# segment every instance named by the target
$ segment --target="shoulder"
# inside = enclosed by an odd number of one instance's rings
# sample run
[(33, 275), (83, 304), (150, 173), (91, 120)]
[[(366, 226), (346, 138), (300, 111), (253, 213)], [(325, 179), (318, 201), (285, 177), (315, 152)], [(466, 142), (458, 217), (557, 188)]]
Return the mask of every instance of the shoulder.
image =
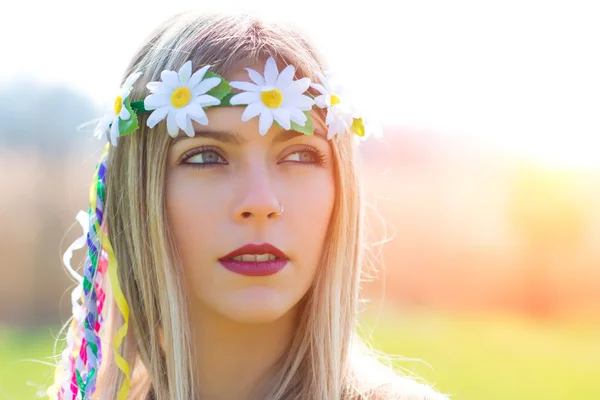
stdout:
[(383, 374), (379, 375), (377, 381), (363, 382), (362, 390), (357, 391), (361, 394), (355, 397), (350, 397), (351, 399), (370, 400), (451, 400), (449, 395), (441, 393), (425, 383), (422, 383), (412, 378), (393, 373), (389, 374)]
[(451, 400), (449, 396), (441, 393), (429, 385), (415, 378), (403, 375), (397, 372), (389, 362), (377, 358), (374, 354), (370, 354), (364, 350), (354, 352), (352, 358), (354, 390), (354, 395), (349, 397), (350, 399), (365, 400)]

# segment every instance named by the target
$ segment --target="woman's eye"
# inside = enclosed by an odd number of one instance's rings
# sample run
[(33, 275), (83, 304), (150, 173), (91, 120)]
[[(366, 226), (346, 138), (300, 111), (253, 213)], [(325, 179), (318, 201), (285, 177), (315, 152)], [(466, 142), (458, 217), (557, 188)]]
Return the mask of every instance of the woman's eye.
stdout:
[(186, 159), (184, 163), (189, 164), (201, 165), (204, 164), (224, 164), (228, 163), (215, 151), (211, 150), (205, 150), (197, 153), (193, 155)]
[(292, 153), (284, 158), (284, 161), (291, 161), (303, 163), (317, 163), (321, 160), (318, 155), (315, 151), (307, 150), (303, 150)]

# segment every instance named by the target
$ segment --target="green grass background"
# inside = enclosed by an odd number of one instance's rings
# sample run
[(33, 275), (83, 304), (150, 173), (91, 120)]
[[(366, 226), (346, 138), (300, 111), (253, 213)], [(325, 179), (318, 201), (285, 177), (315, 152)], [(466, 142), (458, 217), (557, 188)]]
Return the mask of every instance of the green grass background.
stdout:
[[(363, 318), (363, 334), (371, 336), (375, 348), (392, 355), (423, 360), (398, 360), (396, 365), (423, 378), (444, 393), (452, 394), (452, 399), (479, 400), (504, 400), (559, 399), (600, 400), (600, 321), (534, 321), (520, 317), (494, 314), (480, 315), (462, 315), (425, 311), (402, 311)], [(57, 334), (58, 326), (32, 329), (0, 328), (0, 399), (34, 399), (36, 391), (45, 386), (53, 373), (49, 367), (27, 359), (43, 360), (52, 354), (53, 336)]]

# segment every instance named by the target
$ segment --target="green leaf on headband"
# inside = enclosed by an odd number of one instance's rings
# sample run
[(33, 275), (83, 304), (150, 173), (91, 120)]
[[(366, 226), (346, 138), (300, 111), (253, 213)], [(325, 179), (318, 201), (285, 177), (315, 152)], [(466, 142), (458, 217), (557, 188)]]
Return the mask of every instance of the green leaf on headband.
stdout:
[(305, 111), (304, 113), (307, 117), (307, 121), (306, 121), (304, 126), (300, 126), (300, 125), (292, 121), (291, 124), (291, 130), (292, 130), (311, 136), (314, 134), (314, 129), (312, 117), (310, 111)]
[[(226, 106), (232, 106), (230, 101), (232, 97), (233, 97), (238, 94), (234, 93), (229, 93), (221, 99), (221, 102), (219, 106), (218, 104), (219, 107)], [(237, 106), (241, 106), (245, 107), (248, 105), (243, 104)], [(207, 107), (212, 107), (210, 106), (209, 106)]]
[(211, 71), (206, 71), (203, 79), (211, 78), (215, 77), (221, 79), (221, 82), (215, 87), (207, 92), (206, 94), (213, 96), (221, 100), (228, 94), (231, 92), (232, 88), (228, 81), (221, 76)]
[(130, 134), (136, 130), (139, 126), (137, 115), (133, 109), (131, 104), (129, 96), (124, 100), (124, 105), (130, 114), (130, 118), (127, 120), (118, 119), (119, 136), (125, 136)]

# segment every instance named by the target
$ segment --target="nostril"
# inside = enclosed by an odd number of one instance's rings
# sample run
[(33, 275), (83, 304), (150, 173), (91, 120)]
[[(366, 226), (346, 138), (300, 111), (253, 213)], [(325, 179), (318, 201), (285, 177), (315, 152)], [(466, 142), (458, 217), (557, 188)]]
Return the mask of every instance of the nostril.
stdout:
[(244, 218), (247, 218), (251, 216), (252, 214), (249, 212), (243, 212), (242, 215)]

